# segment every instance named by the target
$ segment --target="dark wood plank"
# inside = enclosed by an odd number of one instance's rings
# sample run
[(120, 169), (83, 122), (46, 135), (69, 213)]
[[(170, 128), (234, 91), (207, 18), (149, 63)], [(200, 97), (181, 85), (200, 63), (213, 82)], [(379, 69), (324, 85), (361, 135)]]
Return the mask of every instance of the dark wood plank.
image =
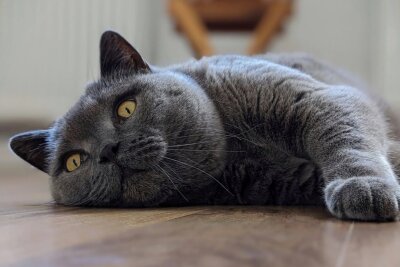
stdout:
[(346, 245), (346, 250), (342, 260), (343, 266), (384, 267), (389, 267), (400, 266), (400, 222), (395, 222), (393, 223), (355, 223), (354, 228), (351, 232)]
[[(18, 175), (8, 174), (1, 177), (0, 200), (0, 266), (8, 266), (15, 264), (29, 265), (30, 259), (34, 258), (46, 260), (49, 256), (58, 251), (62, 251), (67, 248), (81, 245), (89, 242), (100, 243), (105, 239), (121, 235), (128, 230), (148, 224), (154, 224), (195, 213), (203, 209), (199, 207), (175, 209), (171, 208), (157, 209), (143, 209), (139, 210), (127, 209), (89, 209), (73, 207), (68, 207), (52, 204), (48, 189), (47, 176), (32, 169), (29, 174), (24, 172)], [(62, 263), (52, 263), (51, 266), (62, 266)]]
[[(339, 222), (329, 217), (323, 210), (312, 208), (241, 207), (212, 207), (168, 220), (160, 220), (151, 224), (145, 224), (140, 227), (127, 228), (122, 226), (135, 221), (135, 214), (146, 213), (154, 213), (152, 220), (162, 215), (162, 210), (134, 210), (130, 211), (111, 210), (104, 212), (77, 211), (59, 218), (58, 226), (54, 218), (43, 225), (47, 230), (36, 230), (35, 240), (41, 240), (41, 246), (54, 246), (51, 250), (44, 250), (14, 262), (16, 266), (81, 266), (109, 266), (115, 264), (126, 266), (194, 266), (299, 266), (335, 266), (338, 257), (333, 251), (339, 251), (344, 241), (350, 224), (346, 222)], [(21, 253), (32, 248), (32, 244), (27, 244), (23, 250), (16, 245), (14, 249), (19, 249)], [(106, 235), (100, 233), (101, 238), (90, 238), (91, 235), (95, 235), (101, 231), (111, 231)], [(82, 242), (73, 243), (78, 237)], [(172, 211), (179, 212), (180, 208)]]
[(338, 220), (330, 216), (323, 208), (309, 207), (201, 207), (150, 209), (91, 209), (59, 206), (52, 204), (48, 189), (47, 178), (44, 174), (27, 169), (27, 171), (1, 175), (0, 198), (0, 266), (234, 266), (396, 266), (400, 266), (400, 257), (397, 251), (400, 246), (400, 223), (358, 223)]

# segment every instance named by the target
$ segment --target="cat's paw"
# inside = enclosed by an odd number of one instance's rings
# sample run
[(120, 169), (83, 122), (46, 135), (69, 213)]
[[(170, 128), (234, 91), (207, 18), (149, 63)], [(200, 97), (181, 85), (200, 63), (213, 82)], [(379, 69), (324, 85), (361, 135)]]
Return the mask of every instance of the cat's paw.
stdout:
[(382, 178), (374, 177), (355, 177), (348, 179), (342, 179), (333, 181), (328, 184), (325, 190), (325, 200), (327, 207), (332, 214), (339, 218), (346, 219), (351, 219), (367, 221), (381, 221), (396, 220), (399, 214), (400, 190), (400, 186), (395, 182), (388, 181)]

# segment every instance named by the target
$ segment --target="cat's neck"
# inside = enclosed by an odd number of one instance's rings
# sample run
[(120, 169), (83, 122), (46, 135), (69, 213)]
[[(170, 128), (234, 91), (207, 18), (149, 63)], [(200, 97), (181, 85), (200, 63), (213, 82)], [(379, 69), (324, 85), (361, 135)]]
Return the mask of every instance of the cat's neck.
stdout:
[(257, 114), (258, 98), (260, 88), (257, 86), (251, 86), (248, 79), (243, 76), (248, 74), (247, 68), (244, 63), (241, 75), (238, 68), (232, 67), (235, 63), (235, 59), (229, 60), (222, 56), (220, 61), (217, 56), (196, 61), (194, 61), (178, 66), (176, 69), (195, 81), (207, 94), (215, 106), (222, 121), (224, 127), (228, 133), (235, 133), (250, 125), (243, 125), (244, 123), (248, 124), (255, 120), (255, 115)]

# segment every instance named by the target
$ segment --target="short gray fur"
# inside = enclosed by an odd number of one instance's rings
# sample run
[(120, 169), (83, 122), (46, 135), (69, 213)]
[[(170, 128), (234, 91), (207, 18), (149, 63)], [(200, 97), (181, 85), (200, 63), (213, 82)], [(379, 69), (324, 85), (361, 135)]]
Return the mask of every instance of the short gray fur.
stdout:
[[(400, 189), (396, 174), (399, 164), (398, 127), (386, 108), (371, 95), (356, 88), (363, 86), (348, 75), (306, 55), (220, 56), (208, 57), (165, 68), (150, 67), (123, 38), (114, 32), (105, 32), (101, 41), (101, 79), (89, 85), (77, 103), (48, 129), (19, 134), (11, 139), (10, 145), (17, 155), (50, 175), (51, 192), (56, 202), (64, 205), (134, 207), (195, 205), (205, 204), (284, 205), (326, 205), (329, 211), (338, 218), (365, 220), (395, 220), (399, 212)], [(125, 99), (136, 99), (137, 109), (132, 117), (122, 122), (115, 114), (116, 105)], [(64, 165), (65, 157), (72, 151), (80, 151), (88, 157), (76, 171), (66, 172)], [(113, 161), (102, 162), (98, 156), (107, 144), (117, 144), (118, 150)]]

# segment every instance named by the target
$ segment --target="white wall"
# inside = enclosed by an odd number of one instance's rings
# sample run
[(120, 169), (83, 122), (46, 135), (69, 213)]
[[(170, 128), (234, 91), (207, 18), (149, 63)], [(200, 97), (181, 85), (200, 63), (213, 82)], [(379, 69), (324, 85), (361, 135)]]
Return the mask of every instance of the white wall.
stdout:
[[(365, 64), (368, 59), (369, 34), (368, 30), (370, 21), (369, 14), (369, 6), (365, 0), (354, 0), (350, 1), (344, 0), (329, 1), (313, 0), (294, 1), (297, 5), (293, 17), (288, 21), (285, 34), (275, 40), (270, 50), (278, 52), (303, 51), (309, 52), (350, 68), (362, 73), (367, 73), (368, 71)], [(160, 12), (160, 19), (159, 23), (163, 45), (158, 47), (158, 59), (160, 63), (167, 64), (176, 59), (182, 60), (190, 56), (190, 51), (182, 37), (177, 39), (169, 18), (166, 14)], [(249, 41), (249, 34), (227, 34), (217, 35), (213, 34), (213, 43), (216, 47), (219, 53), (243, 53)], [(175, 51), (169, 54), (168, 51)]]
[[(86, 82), (98, 76), (98, 41), (102, 31), (111, 28), (120, 32), (153, 64), (165, 65), (185, 60), (192, 56), (185, 39), (176, 34), (166, 11), (165, 1), (151, 0), (87, 0), (83, 1), (71, 0), (0, 0), (0, 120), (12, 118), (38, 118), (53, 119), (65, 112), (80, 95)], [(400, 79), (396, 79), (400, 68), (400, 0), (338, 0), (332, 1), (310, 0), (298, 0), (295, 16), (290, 19), (285, 34), (276, 39), (271, 47), (271, 51), (305, 51), (348, 69), (372, 83), (391, 102), (400, 107)], [(248, 43), (248, 34), (212, 35), (213, 42), (220, 53), (242, 53)]]
[[(53, 119), (64, 113), (79, 96), (82, 92), (87, 81), (95, 78), (98, 74), (98, 44), (101, 33), (107, 29), (116, 29), (131, 41), (135, 40), (135, 45), (146, 55), (150, 55), (152, 47), (148, 45), (152, 39), (150, 23), (151, 4), (147, 1), (119, 0), (115, 1), (103, 0), (0, 0), (0, 119), (19, 118), (38, 118)], [(147, 30), (140, 30), (143, 24)]]
[(381, 0), (379, 1), (373, 1), (371, 6), (373, 14), (379, 19), (374, 20), (375, 24), (371, 25), (374, 33), (371, 42), (373, 45), (371, 52), (371, 77), (373, 78), (374, 84), (378, 88), (383, 92), (383, 95), (390, 104), (400, 113), (400, 0)]
[[(393, 105), (400, 108), (400, 79), (396, 79), (400, 72), (400, 0), (338, 0), (332, 1), (310, 0), (297, 0), (294, 15), (287, 23), (284, 34), (275, 39), (268, 51), (275, 52), (307, 52), (350, 71), (367, 82)], [(185, 39), (176, 34), (167, 14), (163, 12), (165, 7), (159, 9), (159, 19), (158, 24), (162, 46), (157, 46), (157, 63), (164, 65), (184, 60), (192, 55)], [(245, 49), (249, 42), (249, 34), (212, 34), (212, 42), (216, 47), (218, 53), (242, 53)]]

